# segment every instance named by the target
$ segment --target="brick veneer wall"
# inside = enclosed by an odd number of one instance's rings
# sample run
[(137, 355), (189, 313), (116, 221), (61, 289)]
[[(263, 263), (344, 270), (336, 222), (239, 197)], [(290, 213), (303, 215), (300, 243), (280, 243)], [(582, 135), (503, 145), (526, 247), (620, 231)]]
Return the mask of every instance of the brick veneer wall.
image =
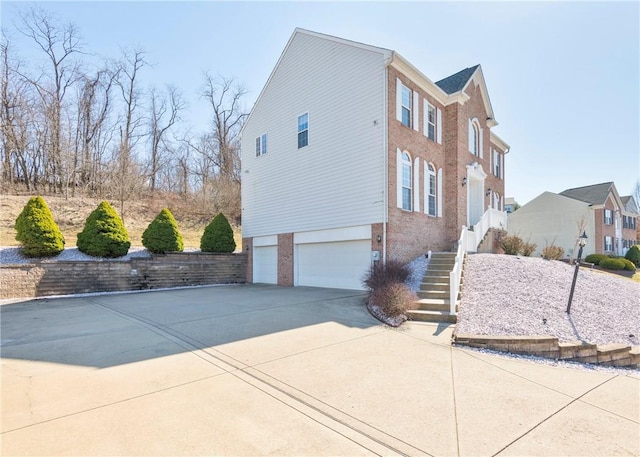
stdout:
[(247, 255), (240, 254), (172, 253), (163, 255), (154, 255), (150, 258), (137, 258), (126, 261), (102, 261), (90, 262), (82, 261), (36, 262), (31, 264), (5, 265), (0, 268), (0, 298), (33, 297), (85, 293), (153, 289), (169, 287), (215, 284), (246, 283)]
[(278, 285), (283, 286), (294, 286), (294, 237), (293, 233), (278, 234)]

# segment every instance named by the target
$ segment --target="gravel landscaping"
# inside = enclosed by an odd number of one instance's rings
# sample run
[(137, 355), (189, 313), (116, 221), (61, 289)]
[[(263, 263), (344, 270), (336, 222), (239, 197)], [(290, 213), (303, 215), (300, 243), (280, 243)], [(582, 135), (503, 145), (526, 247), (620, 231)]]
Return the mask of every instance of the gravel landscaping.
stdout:
[(619, 343), (633, 345), (640, 345), (640, 284), (629, 279), (584, 268), (579, 270), (570, 316), (566, 310), (574, 269), (566, 263), (535, 258), (488, 254), (474, 254), (469, 256), (465, 270), (462, 296), (455, 333), (514, 336), (545, 335), (558, 337), (560, 341), (582, 341), (595, 344)]

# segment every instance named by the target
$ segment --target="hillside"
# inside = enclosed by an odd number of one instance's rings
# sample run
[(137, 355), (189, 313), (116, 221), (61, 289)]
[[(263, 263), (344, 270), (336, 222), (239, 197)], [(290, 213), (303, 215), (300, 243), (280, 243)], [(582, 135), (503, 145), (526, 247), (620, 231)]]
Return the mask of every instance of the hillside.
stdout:
[[(152, 197), (126, 202), (124, 209), (123, 220), (131, 238), (132, 246), (141, 246), (141, 235), (148, 225), (164, 207), (168, 207), (176, 219), (185, 241), (185, 248), (199, 248), (200, 240), (205, 227), (216, 214), (197, 202), (184, 200), (174, 195)], [(56, 221), (65, 237), (67, 247), (75, 247), (78, 233), (82, 230), (86, 219), (102, 199), (86, 197), (72, 197), (68, 198), (52, 196), (44, 196), (45, 200), (50, 208)], [(31, 195), (0, 195), (0, 246), (15, 246), (20, 245), (15, 239), (14, 223)], [(241, 245), (240, 227), (234, 227), (236, 243), (239, 249)], [(109, 201), (120, 215), (119, 203), (115, 201)]]

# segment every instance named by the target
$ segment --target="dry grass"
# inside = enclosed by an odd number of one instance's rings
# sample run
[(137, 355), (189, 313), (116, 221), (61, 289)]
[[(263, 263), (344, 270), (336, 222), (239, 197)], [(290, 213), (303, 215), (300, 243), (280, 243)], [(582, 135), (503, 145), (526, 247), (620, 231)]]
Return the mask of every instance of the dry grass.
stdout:
[[(205, 227), (215, 215), (213, 211), (195, 203), (186, 201), (175, 196), (158, 196), (127, 202), (124, 208), (124, 214), (120, 214), (119, 204), (114, 201), (110, 202), (123, 219), (130, 236), (133, 246), (142, 246), (141, 238), (142, 234), (149, 224), (163, 208), (168, 207), (172, 212), (178, 223), (179, 228), (184, 238), (185, 248), (199, 248), (201, 237)], [(45, 200), (52, 212), (55, 220), (65, 237), (67, 247), (75, 247), (77, 239), (77, 234), (83, 229), (86, 218), (100, 204), (100, 199), (87, 197), (76, 197), (65, 199), (64, 197), (44, 196)], [(20, 245), (15, 239), (14, 223), (16, 219), (29, 199), (32, 195), (0, 195), (0, 246), (15, 246)], [(234, 226), (234, 236), (238, 250), (241, 250), (241, 228)]]

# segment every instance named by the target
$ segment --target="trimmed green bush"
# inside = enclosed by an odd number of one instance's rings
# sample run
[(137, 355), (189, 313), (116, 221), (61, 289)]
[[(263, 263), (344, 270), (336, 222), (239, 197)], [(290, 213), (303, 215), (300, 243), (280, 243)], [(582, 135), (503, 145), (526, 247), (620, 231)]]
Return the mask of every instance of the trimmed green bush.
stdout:
[(624, 270), (626, 265), (623, 259), (605, 258), (600, 261), (599, 266), (606, 269), (613, 270)]
[(184, 248), (184, 242), (183, 237), (178, 228), (177, 222), (168, 208), (163, 208), (142, 234), (142, 242), (143, 246), (153, 253), (178, 252), (182, 252)]
[(233, 231), (226, 217), (222, 213), (218, 213), (206, 227), (201, 238), (200, 248), (202, 252), (225, 253), (230, 253), (234, 251), (236, 247), (233, 234)]
[(620, 258), (617, 260), (621, 260), (624, 264), (625, 266), (624, 268), (625, 270), (635, 272), (636, 270), (635, 264), (631, 261), (625, 258)]
[(584, 261), (588, 263), (592, 263), (596, 265), (599, 265), (602, 260), (611, 258), (607, 255), (603, 254), (591, 254), (587, 256), (586, 256), (584, 260)]
[(561, 259), (564, 255), (564, 250), (561, 246), (550, 245), (543, 248), (542, 255), (543, 259), (550, 260), (557, 260)]
[(627, 252), (625, 256), (626, 259), (631, 261), (632, 262), (633, 262), (636, 267), (640, 268), (640, 247), (637, 245), (633, 245)]
[(514, 235), (510, 236), (505, 236), (500, 242), (500, 246), (503, 250), (505, 254), (510, 255), (517, 255), (522, 252), (524, 242), (520, 237)]
[(58, 255), (64, 250), (65, 240), (63, 235), (58, 226), (54, 220), (53, 215), (42, 196), (38, 196), (30, 198), (17, 218), (15, 224), (16, 236), (16, 240), (22, 244), (22, 253), (28, 257), (49, 257)]
[(100, 257), (114, 258), (123, 256), (127, 254), (131, 244), (128, 233), (121, 218), (107, 201), (102, 201), (86, 220), (83, 231), (78, 234), (77, 241), (77, 246), (80, 251), (91, 256)]

